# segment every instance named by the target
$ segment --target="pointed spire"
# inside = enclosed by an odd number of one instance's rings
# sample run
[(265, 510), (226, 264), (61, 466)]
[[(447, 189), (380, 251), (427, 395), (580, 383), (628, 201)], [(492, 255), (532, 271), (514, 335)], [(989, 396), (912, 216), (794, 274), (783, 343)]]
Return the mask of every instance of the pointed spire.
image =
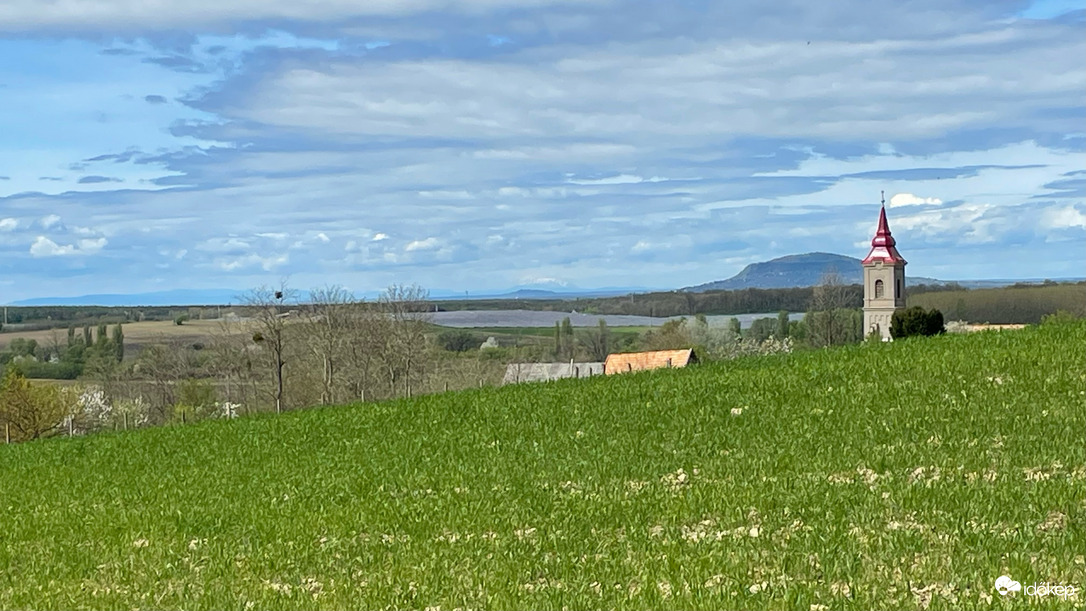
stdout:
[(880, 214), (876, 234), (872, 241), (872, 247), (892, 247), (896, 245), (896, 241), (892, 236), (889, 228), (884, 205), (880, 210)]
[(896, 249), (896, 241), (892, 236), (888, 224), (885, 205), (885, 197), (883, 192), (879, 218), (876, 233), (871, 243), (872, 249), (862, 263), (866, 264), (881, 261), (886, 263), (906, 262)]

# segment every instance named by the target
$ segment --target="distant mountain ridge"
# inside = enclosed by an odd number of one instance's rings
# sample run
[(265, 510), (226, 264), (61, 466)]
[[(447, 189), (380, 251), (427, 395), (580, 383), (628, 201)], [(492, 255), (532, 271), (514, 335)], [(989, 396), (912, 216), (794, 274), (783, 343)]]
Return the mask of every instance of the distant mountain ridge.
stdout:
[[(733, 277), (682, 289), (691, 292), (702, 292), (716, 290), (738, 290), (751, 288), (768, 289), (806, 287), (818, 285), (826, 273), (836, 272), (843, 284), (861, 284), (863, 279), (862, 260), (852, 257), (830, 253), (816, 252), (781, 257), (768, 261), (749, 264), (741, 271)], [(944, 284), (944, 282), (930, 278), (905, 276), (908, 284)]]
[[(816, 252), (781, 257), (767, 261), (750, 264), (733, 277), (680, 289), (680, 291), (701, 292), (719, 290), (765, 289), (807, 287), (819, 284), (826, 272), (835, 271), (845, 285), (862, 283), (862, 262), (857, 258), (830, 253)], [(20, 300), (7, 304), (13, 306), (108, 306), (117, 307), (235, 305), (242, 303), (247, 290), (215, 289), (175, 289), (164, 291), (130, 294), (99, 294), (70, 297), (45, 297)], [(675, 289), (636, 287), (608, 287), (587, 289), (569, 286), (553, 288), (528, 285), (509, 289), (462, 291), (436, 289), (429, 292), (431, 301), (522, 300), (571, 300), (622, 296), (641, 293), (671, 292)], [(906, 285), (930, 284), (935, 285), (957, 284), (964, 288), (994, 288), (1020, 283), (1040, 283), (1041, 279), (944, 280), (914, 276), (906, 274)], [(359, 298), (372, 299), (379, 297), (378, 290), (357, 294)], [(1052, 278), (1057, 281), (1080, 281), (1084, 278)]]
[(226, 289), (176, 289), (172, 290), (133, 294), (95, 294), (70, 297), (47, 297), (26, 299), (12, 302), (11, 306), (83, 306), (130, 307), (220, 305), (240, 304), (244, 292)]
[[(89, 306), (122, 307), (237, 305), (244, 303), (245, 290), (215, 289), (174, 289), (176, 290), (130, 294), (96, 294), (68, 297), (47, 297), (19, 300), (7, 304), (13, 306)], [(652, 291), (641, 287), (609, 287), (594, 289), (582, 289), (570, 288), (559, 291), (524, 287), (505, 291), (465, 292), (438, 289), (430, 292), (430, 299), (435, 301), (450, 300), (516, 299), (533, 300), (556, 300), (618, 296)], [(376, 299), (380, 294), (377, 290), (356, 295), (366, 299)], [(308, 293), (302, 290), (300, 297), (304, 299)]]

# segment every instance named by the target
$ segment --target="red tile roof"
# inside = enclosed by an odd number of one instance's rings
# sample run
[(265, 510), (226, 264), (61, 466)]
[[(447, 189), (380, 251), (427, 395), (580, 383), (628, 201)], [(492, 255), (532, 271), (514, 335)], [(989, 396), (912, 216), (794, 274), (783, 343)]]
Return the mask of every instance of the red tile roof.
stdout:
[(646, 352), (612, 354), (607, 357), (604, 368), (605, 374), (614, 374), (628, 372), (670, 367), (682, 367), (697, 361), (691, 349)]

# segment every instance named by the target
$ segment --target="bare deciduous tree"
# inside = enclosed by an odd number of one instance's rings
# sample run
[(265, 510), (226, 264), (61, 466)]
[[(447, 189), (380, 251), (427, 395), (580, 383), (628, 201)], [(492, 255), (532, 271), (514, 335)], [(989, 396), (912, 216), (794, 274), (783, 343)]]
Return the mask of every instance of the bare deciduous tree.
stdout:
[(824, 273), (818, 286), (814, 288), (810, 312), (807, 317), (810, 342), (817, 347), (837, 345), (846, 342), (848, 311), (848, 291), (840, 276), (835, 270), (831, 269)]
[(425, 347), (425, 331), (431, 318), (427, 309), (428, 292), (416, 285), (394, 285), (389, 287), (379, 300), (380, 310), (390, 319), (391, 327), (387, 340), (384, 358), (389, 377), (390, 390), (395, 395), (398, 382), (402, 382), (405, 396), (411, 396), (412, 385), (422, 373), (420, 366), (424, 360), (419, 355)]
[(351, 335), (344, 332), (351, 328), (350, 319), (355, 303), (353, 295), (340, 286), (328, 286), (310, 291), (310, 302), (306, 309), (308, 329), (306, 342), (311, 353), (320, 363), (322, 368), (320, 405), (329, 405), (335, 401), (337, 363), (345, 350), (345, 344), (352, 339)]
[(596, 329), (585, 330), (578, 332), (578, 340), (584, 349), (594, 361), (605, 361), (610, 351), (611, 337), (605, 319), (600, 318)]
[(241, 405), (242, 413), (250, 412), (255, 408), (256, 398), (259, 392), (257, 386), (260, 373), (258, 367), (254, 372), (254, 350), (260, 348), (252, 342), (250, 334), (246, 333), (247, 323), (236, 317), (220, 320), (211, 343), (210, 353), (214, 368), (224, 385), (224, 399), (229, 402)]
[(385, 360), (382, 356), (389, 342), (387, 338), (390, 334), (392, 325), (390, 318), (382, 313), (375, 305), (367, 303), (356, 303), (348, 311), (344, 324), (343, 333), (345, 337), (343, 371), (347, 380), (345, 389), (349, 397), (364, 400), (377, 398), (375, 390), (381, 382), (381, 372)]
[(284, 308), (296, 303), (296, 292), (289, 288), (284, 280), (277, 289), (264, 286), (254, 289), (244, 296), (244, 301), (252, 310), (252, 317), (255, 329), (252, 336), (253, 341), (266, 349), (271, 357), (276, 384), (275, 399), (276, 412), (280, 413), (283, 408), (284, 384), (284, 368), (286, 364), (286, 334), (287, 318), (292, 314)]

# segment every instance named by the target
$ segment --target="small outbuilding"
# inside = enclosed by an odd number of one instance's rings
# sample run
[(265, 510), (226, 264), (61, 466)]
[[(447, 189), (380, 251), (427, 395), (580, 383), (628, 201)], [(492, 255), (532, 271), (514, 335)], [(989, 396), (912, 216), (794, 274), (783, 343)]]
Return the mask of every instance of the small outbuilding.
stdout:
[(523, 382), (535, 382), (569, 378), (587, 377), (604, 374), (604, 362), (563, 362), (561, 363), (516, 363), (508, 365), (502, 384), (507, 384)]
[(604, 365), (604, 371), (607, 375), (662, 368), (681, 367), (698, 362), (692, 349), (645, 352), (612, 354), (608, 356)]

